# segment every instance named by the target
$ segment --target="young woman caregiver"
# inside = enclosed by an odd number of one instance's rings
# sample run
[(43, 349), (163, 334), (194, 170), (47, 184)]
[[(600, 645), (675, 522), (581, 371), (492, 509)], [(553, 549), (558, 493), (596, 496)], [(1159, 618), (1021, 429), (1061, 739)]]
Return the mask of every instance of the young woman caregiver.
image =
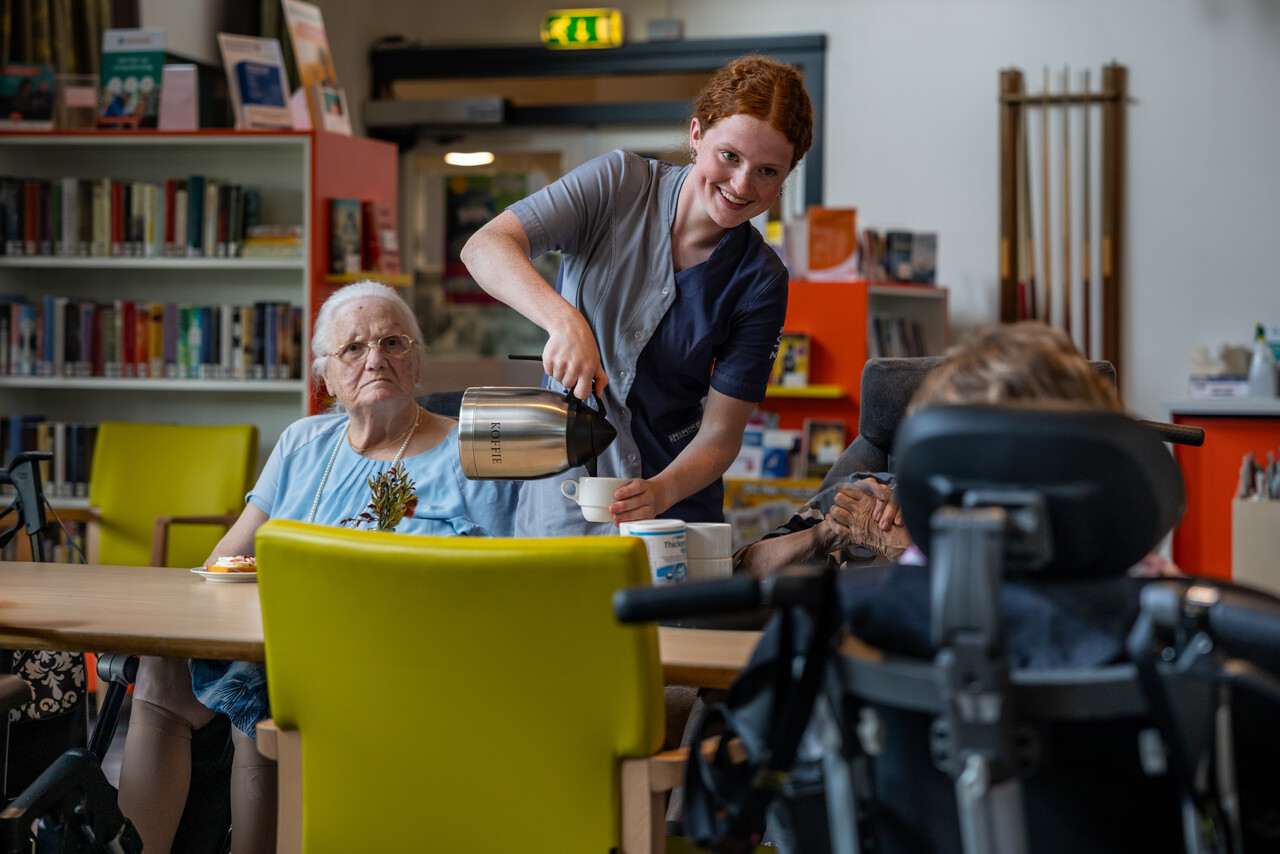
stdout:
[[(580, 400), (599, 392), (618, 436), (598, 462), (598, 475), (632, 478), (614, 493), (613, 523), (662, 516), (690, 521), (722, 521), (723, 474), (738, 453), (747, 419), (764, 394), (785, 316), (788, 271), (749, 220), (769, 209), (812, 142), (812, 108), (798, 69), (764, 57), (748, 55), (718, 70), (696, 99), (689, 130), (690, 166), (682, 168), (619, 150), (600, 156), (510, 207), (476, 233), (463, 248), (462, 259), (480, 286), (543, 328), (550, 336), (542, 355), (549, 389), (571, 389)], [(560, 494), (561, 477), (523, 483), (516, 518), (516, 536), (572, 535), (609, 532), (613, 525), (585, 521), (577, 505)], [(529, 259), (553, 249), (564, 253), (554, 290), (536, 271)]]

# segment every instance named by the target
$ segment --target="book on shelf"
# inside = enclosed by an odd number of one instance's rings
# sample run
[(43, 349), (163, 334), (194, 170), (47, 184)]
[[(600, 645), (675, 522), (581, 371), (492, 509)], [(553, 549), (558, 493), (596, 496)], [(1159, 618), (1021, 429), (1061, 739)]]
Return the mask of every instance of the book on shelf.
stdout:
[(363, 238), (362, 245), (363, 269), (374, 272), (396, 274), (401, 272), (396, 215), (393, 206), (386, 202), (367, 200), (362, 202), (362, 220)]
[(914, 232), (912, 236), (911, 249), (911, 276), (909, 281), (919, 284), (935, 284), (936, 278), (937, 244), (938, 237), (936, 232)]
[(169, 180), (161, 183), (104, 178), (92, 179), (69, 176), (51, 180), (0, 176), (0, 247), (5, 255), (56, 257), (100, 257), (147, 258), (170, 254), (177, 241), (172, 221), (183, 198)]
[(912, 233), (904, 230), (888, 230), (885, 234), (884, 266), (890, 278), (895, 281), (910, 281), (912, 274)]
[(844, 421), (808, 418), (804, 419), (803, 441), (803, 458), (805, 462), (805, 476), (811, 478), (823, 478), (846, 447), (846, 426)]
[(293, 129), (293, 122), (288, 100), (289, 86), (280, 44), (277, 39), (219, 33), (218, 40), (231, 98), (235, 129)]
[(22, 180), (15, 177), (3, 176), (0, 180), (0, 249), (6, 255), (23, 255), (23, 233), (24, 193)]
[(811, 341), (809, 333), (783, 332), (779, 338), (777, 355), (775, 359), (769, 384), (781, 387), (794, 388), (803, 387), (809, 384), (811, 356)]
[(330, 273), (337, 274), (359, 272), (362, 268), (361, 246), (362, 240), (362, 210), (360, 201), (353, 199), (334, 198), (329, 200), (329, 221)]
[(199, 257), (211, 258), (216, 257), (216, 251), (222, 182), (212, 178), (206, 177), (204, 187), (204, 209), (202, 213), (202, 234), (197, 236), (199, 251)]
[(811, 280), (850, 280), (858, 278), (857, 208), (840, 208), (820, 206), (810, 206), (807, 210), (807, 252), (806, 277)]
[(201, 174), (155, 182), (67, 176), (52, 181), (0, 175), (0, 253), (10, 255), (141, 258), (164, 257), (238, 257), (242, 246), (245, 228), (261, 217), (261, 196), (256, 189)]
[[(0, 458), (7, 462), (20, 453), (35, 451), (45, 451), (52, 454), (52, 460), (40, 462), (40, 473), (46, 497), (55, 498), (83, 497), (88, 495), (89, 476), (92, 470), (92, 455), (98, 427), (96, 423), (58, 421), (47, 418), (44, 414), (18, 413), (0, 416)], [(12, 487), (6, 485), (3, 494), (12, 494)]]
[(314, 83), (306, 87), (306, 92), (310, 114), (319, 118), (314, 126), (327, 132), (343, 134), (349, 136), (353, 134), (349, 108), (344, 90), (340, 87)]
[(165, 30), (156, 28), (143, 29), (107, 29), (102, 36), (99, 114), (96, 122), (100, 128), (131, 129), (157, 128), (165, 54)]
[(199, 129), (199, 74), (197, 65), (193, 63), (168, 63), (163, 66), (162, 77), (163, 100), (159, 103), (157, 128), (163, 131), (193, 131)]
[[(16, 298), (0, 302), (6, 339), (3, 375), (55, 379), (84, 378), (206, 379), (213, 380), (296, 379), (302, 377), (301, 308), (285, 302), (259, 301), (249, 304), (218, 304), (196, 305), (149, 301), (117, 300), (105, 304), (48, 294), (35, 304)], [(246, 360), (245, 351), (254, 354)]]
[(43, 64), (9, 63), (0, 67), (0, 130), (52, 130), (55, 89), (55, 69), (53, 65)]
[(892, 281), (931, 285), (936, 283), (936, 269), (938, 245), (938, 236), (936, 232), (914, 232), (900, 229), (887, 231), (882, 234), (872, 229), (864, 229), (859, 237), (860, 271), (862, 278), (868, 281)]
[(334, 119), (326, 123), (325, 117), (336, 100), (341, 115), (335, 117), (340, 121), (344, 118), (348, 126), (344, 133), (350, 133), (350, 122), (344, 96), (338, 82), (321, 10), (313, 4), (297, 0), (280, 0), (300, 89), (306, 102), (312, 126), (342, 132), (341, 127), (330, 127)]
[(922, 324), (917, 320), (904, 317), (877, 313), (869, 317), (868, 353), (873, 357), (913, 357), (931, 355), (926, 333)]
[(241, 258), (299, 258), (305, 256), (306, 248), (303, 228), (299, 225), (253, 225), (245, 228), (240, 251)]

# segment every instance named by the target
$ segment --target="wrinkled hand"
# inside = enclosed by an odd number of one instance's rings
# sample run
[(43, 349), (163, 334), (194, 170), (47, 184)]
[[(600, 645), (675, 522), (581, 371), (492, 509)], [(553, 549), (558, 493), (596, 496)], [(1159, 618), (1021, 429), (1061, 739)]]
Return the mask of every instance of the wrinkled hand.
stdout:
[(572, 310), (564, 327), (552, 331), (543, 352), (543, 371), (575, 395), (578, 399), (586, 400), (591, 397), (594, 383), (595, 393), (601, 393), (609, 381), (604, 372), (598, 346), (587, 323), (580, 313)]
[(831, 551), (856, 545), (867, 547), (893, 560), (897, 560), (912, 542), (902, 521), (900, 509), (892, 491), (872, 479), (865, 479), (860, 481), (842, 483), (837, 488), (835, 504), (822, 523), (831, 539)]
[(855, 482), (846, 482), (838, 485), (835, 503), (848, 509), (852, 503), (862, 499), (854, 494), (861, 493), (871, 497), (875, 502), (872, 518), (882, 530), (887, 531), (895, 526), (903, 526), (903, 521), (896, 494), (888, 487), (871, 478), (865, 478)]
[(642, 478), (635, 478), (619, 488), (614, 495), (615, 501), (608, 507), (615, 523), (655, 518), (669, 506), (659, 484)]

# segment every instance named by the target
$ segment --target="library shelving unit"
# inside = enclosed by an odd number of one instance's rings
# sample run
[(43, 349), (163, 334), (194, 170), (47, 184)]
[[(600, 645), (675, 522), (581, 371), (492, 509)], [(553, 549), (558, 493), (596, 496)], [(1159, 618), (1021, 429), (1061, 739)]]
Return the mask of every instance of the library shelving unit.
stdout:
[(203, 424), (256, 423), (261, 433), (260, 467), (284, 427), (317, 407), (309, 372), (309, 331), (319, 304), (343, 282), (328, 280), (328, 200), (336, 197), (381, 201), (397, 207), (398, 159), (394, 144), (318, 131), (270, 132), (190, 131), (0, 133), (0, 175), (57, 180), (68, 177), (155, 182), (198, 175), (257, 188), (262, 196), (262, 223), (302, 226), (308, 250), (302, 258), (216, 258), (0, 256), (0, 296), (18, 296), (37, 303), (47, 294), (107, 304), (115, 299), (200, 304), (251, 304), (258, 301), (286, 302), (303, 308), (302, 375), (301, 379), (232, 381), (147, 378), (0, 377), (1, 414), (41, 414), (51, 421), (89, 422), (124, 420)]
[(876, 321), (902, 322), (918, 331), (920, 355), (940, 355), (949, 344), (948, 292), (946, 287), (895, 283), (871, 283), (864, 281), (809, 281), (791, 280), (784, 331), (810, 334), (810, 384), (806, 387), (770, 387), (760, 409), (778, 413), (780, 428), (802, 430), (805, 419), (844, 420), (849, 441), (857, 434), (862, 369), (867, 359), (877, 355), (909, 355), (905, 352), (880, 351), (876, 341)]

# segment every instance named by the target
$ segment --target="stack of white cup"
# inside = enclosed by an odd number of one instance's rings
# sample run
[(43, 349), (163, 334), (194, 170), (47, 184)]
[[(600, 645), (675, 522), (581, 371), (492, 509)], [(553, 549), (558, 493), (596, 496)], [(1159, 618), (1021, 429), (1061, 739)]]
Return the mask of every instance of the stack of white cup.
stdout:
[(728, 577), (732, 575), (732, 526), (728, 523), (692, 522), (686, 524), (687, 571), (689, 580), (696, 581)]

